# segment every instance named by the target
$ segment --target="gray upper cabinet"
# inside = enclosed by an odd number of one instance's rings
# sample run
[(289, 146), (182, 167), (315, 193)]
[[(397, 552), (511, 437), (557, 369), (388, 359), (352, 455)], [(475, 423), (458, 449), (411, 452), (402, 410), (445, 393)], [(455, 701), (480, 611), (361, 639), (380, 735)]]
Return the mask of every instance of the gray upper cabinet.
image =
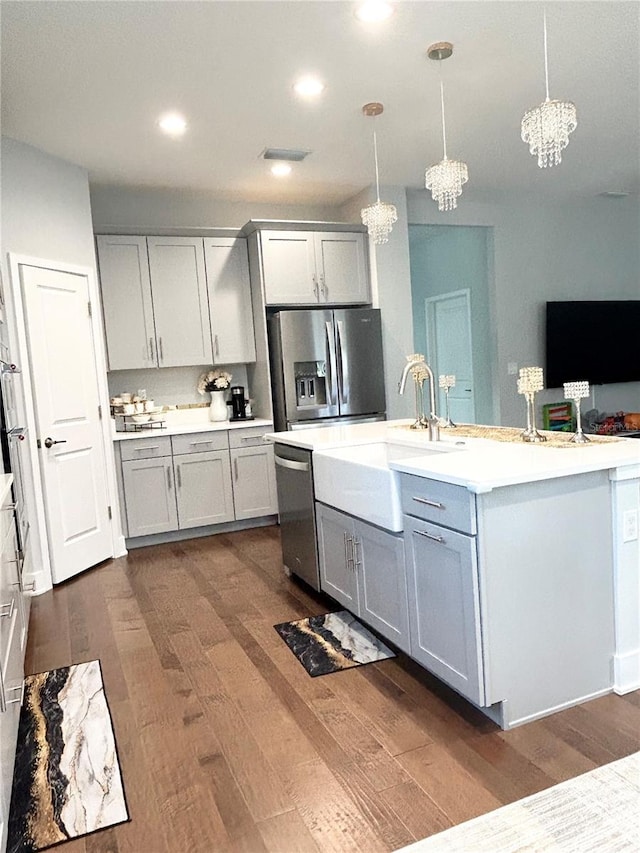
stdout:
[(260, 232), (262, 267), (266, 304), (281, 305), (354, 304), (368, 303), (370, 299), (368, 272), (364, 234), (360, 232), (271, 231), (264, 230)]
[(225, 364), (255, 362), (256, 358), (255, 340), (253, 323), (248, 259), (246, 238), (238, 237), (205, 238), (204, 245), (214, 364)]
[(203, 240), (197, 237), (147, 237), (149, 264), (152, 287), (159, 367), (168, 367), (209, 364), (212, 360), (212, 351), (204, 257)]
[(97, 247), (109, 366), (110, 370), (158, 367), (151, 287), (149, 271), (146, 239), (142, 237), (118, 236), (98, 236)]

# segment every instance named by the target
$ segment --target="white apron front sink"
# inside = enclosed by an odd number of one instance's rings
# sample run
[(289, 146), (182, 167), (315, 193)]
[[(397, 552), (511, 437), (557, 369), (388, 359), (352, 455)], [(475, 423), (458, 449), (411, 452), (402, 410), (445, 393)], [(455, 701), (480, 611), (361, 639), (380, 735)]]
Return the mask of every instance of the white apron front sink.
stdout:
[(463, 449), (438, 442), (419, 447), (381, 442), (313, 452), (315, 499), (390, 531), (399, 532), (403, 529), (402, 513), (400, 499), (399, 474), (389, 468), (388, 462), (403, 459), (423, 458), (428, 455), (459, 451)]

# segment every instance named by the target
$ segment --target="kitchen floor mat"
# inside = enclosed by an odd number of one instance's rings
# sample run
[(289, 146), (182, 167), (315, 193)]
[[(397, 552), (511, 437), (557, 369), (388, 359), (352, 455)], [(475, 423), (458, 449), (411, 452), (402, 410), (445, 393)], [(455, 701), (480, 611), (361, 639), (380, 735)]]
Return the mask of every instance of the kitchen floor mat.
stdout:
[(275, 629), (310, 675), (314, 677), (397, 656), (350, 613), (345, 610), (306, 618), (301, 620), (276, 624)]
[(8, 831), (7, 853), (32, 853), (129, 820), (111, 718), (104, 691), (100, 662), (95, 660), (26, 677), (24, 700), (20, 718)]

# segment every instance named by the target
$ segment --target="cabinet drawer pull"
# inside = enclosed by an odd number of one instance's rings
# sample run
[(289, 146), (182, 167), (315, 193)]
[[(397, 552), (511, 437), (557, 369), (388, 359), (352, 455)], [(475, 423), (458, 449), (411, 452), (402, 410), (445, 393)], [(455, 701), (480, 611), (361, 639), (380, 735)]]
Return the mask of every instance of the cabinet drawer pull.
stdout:
[(134, 448), (133, 447), (134, 452), (143, 452), (149, 450), (155, 450), (160, 449), (160, 445), (149, 446), (151, 445), (145, 445), (144, 447)]
[(195, 446), (202, 445), (210, 444), (213, 442), (213, 438), (208, 440), (202, 440), (194, 441), (190, 442), (191, 446)]
[(445, 507), (442, 503), (424, 498), (413, 496), (412, 500), (419, 503), (435, 508), (440, 509), (445, 509)]
[(15, 603), (15, 598), (12, 598), (10, 604), (5, 604), (0, 606), (0, 618), (7, 617), (10, 621), (14, 613)]
[(414, 531), (419, 535), (426, 538), (439, 543), (444, 543), (445, 539), (439, 535), (434, 535), (424, 531)]

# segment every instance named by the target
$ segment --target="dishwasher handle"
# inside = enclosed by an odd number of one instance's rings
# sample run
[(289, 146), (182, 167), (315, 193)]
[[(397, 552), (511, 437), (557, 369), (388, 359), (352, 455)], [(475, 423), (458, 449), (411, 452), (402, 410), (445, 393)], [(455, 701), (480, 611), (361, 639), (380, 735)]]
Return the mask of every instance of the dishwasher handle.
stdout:
[(285, 468), (298, 471), (308, 472), (310, 469), (310, 464), (307, 462), (303, 462), (291, 460), (275, 455), (274, 458), (276, 465)]

